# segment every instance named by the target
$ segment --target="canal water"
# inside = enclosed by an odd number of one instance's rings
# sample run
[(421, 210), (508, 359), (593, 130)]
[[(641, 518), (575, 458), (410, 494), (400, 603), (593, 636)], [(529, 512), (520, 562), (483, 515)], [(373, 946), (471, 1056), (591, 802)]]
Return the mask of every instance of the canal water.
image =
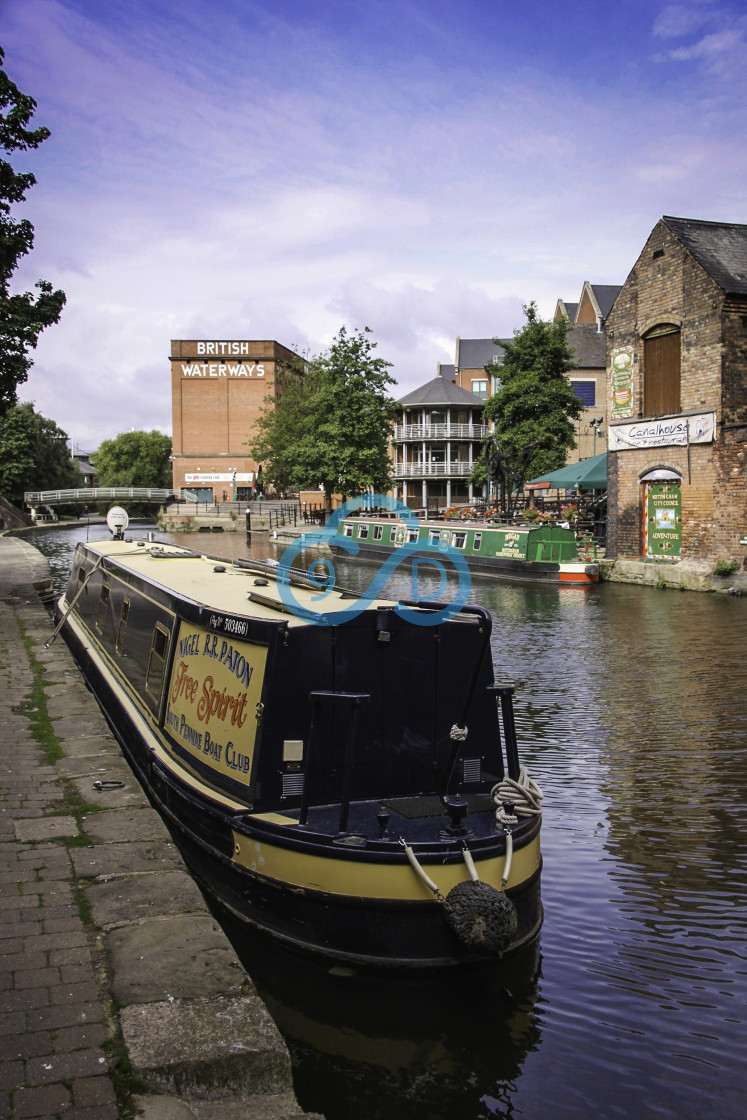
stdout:
[[(490, 609), (494, 619), (493, 653), (497, 679), (517, 683), (516, 718), (522, 761), (544, 792), (542, 891), (546, 917), (539, 944), (517, 962), (443, 980), (371, 980), (248, 945), (242, 956), (292, 1052), (297, 1096), (303, 1108), (336, 1120), (434, 1120), (651, 1118), (743, 1120), (747, 1107), (747, 598), (611, 584), (583, 590), (513, 585), (474, 575), (470, 599)], [(240, 534), (177, 538), (211, 553), (280, 557), (283, 548), (256, 534), (250, 547)], [(26, 533), (62, 576), (75, 540), (98, 534), (93, 527)], [(376, 571), (371, 562), (337, 562), (337, 583), (362, 591)], [(392, 594), (412, 598), (409, 576), (396, 575)]]

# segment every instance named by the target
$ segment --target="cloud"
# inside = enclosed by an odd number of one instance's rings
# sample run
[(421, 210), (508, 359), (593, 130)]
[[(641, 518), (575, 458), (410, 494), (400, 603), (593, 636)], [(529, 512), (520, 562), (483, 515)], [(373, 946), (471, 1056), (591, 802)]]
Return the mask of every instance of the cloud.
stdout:
[[(610, 36), (608, 15), (584, 6), (548, 10), (540, 27), (528, 11), (466, 0), (459, 10), (438, 0), (350, 5), (341, 21), (339, 4), (225, 0), (218, 21), (213, 3), (166, 0), (7, 0), (6, 69), (39, 103), (37, 121), (52, 128), (52, 137), (27, 160), (39, 180), (23, 210), (36, 229), (35, 248), (15, 276), (21, 288), (43, 276), (67, 292), (61, 324), (43, 332), (24, 394), (68, 431), (84, 432), (91, 443), (131, 427), (168, 427), (170, 420), (169, 341), (173, 338), (271, 338), (298, 350), (320, 351), (341, 327), (372, 326), (380, 355), (393, 362), (400, 396), (434, 375), (437, 361), (452, 362), (456, 337), (508, 336), (523, 323), (521, 307), (534, 298), (549, 317), (559, 296), (575, 302), (583, 282), (622, 283), (652, 227), (663, 213), (738, 221), (744, 214), (745, 151), (733, 141), (744, 122), (744, 93), (729, 76), (743, 44), (743, 26), (729, 2), (668, 5), (635, 23), (636, 5)], [(669, 65), (654, 65), (648, 55), (655, 39)]]
[(660, 62), (700, 62), (707, 73), (728, 81), (744, 82), (745, 64), (747, 60), (747, 16), (734, 11), (731, 6), (699, 0), (695, 3), (672, 5), (665, 8), (654, 21), (653, 32), (655, 36), (665, 39), (682, 39), (707, 28), (708, 32), (688, 43), (674, 46), (654, 58)]

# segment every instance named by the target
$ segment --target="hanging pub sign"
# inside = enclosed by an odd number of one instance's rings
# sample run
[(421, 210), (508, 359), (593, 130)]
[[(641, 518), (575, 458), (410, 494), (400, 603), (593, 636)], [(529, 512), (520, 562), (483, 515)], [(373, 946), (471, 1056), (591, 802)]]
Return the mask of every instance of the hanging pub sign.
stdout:
[(680, 559), (682, 546), (682, 513), (681, 490), (679, 482), (644, 482), (644, 524), (643, 529), (644, 559), (676, 561)]
[(633, 415), (633, 371), (634, 355), (632, 347), (626, 346), (612, 349), (612, 402), (611, 419), (623, 419)]

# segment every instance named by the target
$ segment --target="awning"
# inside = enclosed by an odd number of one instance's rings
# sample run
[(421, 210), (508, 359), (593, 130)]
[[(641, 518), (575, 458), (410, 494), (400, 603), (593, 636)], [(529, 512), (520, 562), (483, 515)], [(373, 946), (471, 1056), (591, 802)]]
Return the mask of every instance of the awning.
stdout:
[(548, 485), (554, 489), (579, 489), (586, 490), (607, 489), (607, 452), (600, 454), (566, 466), (555, 471), (550, 472), (524, 484), (525, 489), (531, 489), (542, 484)]

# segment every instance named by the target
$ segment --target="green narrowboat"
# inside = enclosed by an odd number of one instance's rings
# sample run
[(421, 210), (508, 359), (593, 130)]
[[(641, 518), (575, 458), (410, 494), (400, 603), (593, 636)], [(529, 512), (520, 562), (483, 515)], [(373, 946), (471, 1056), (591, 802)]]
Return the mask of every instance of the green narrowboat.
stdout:
[[(337, 536), (358, 545), (360, 556), (387, 556), (403, 544), (418, 541), (424, 549), (454, 548), (465, 558), (470, 568), (481, 573), (517, 581), (553, 583), (563, 586), (589, 586), (599, 581), (599, 566), (595, 558), (593, 544), (579, 548), (574, 530), (556, 524), (500, 526), (480, 521), (422, 521), (415, 528), (396, 518), (355, 516), (343, 518), (337, 526)], [(348, 556), (353, 554), (345, 547), (338, 550)]]

